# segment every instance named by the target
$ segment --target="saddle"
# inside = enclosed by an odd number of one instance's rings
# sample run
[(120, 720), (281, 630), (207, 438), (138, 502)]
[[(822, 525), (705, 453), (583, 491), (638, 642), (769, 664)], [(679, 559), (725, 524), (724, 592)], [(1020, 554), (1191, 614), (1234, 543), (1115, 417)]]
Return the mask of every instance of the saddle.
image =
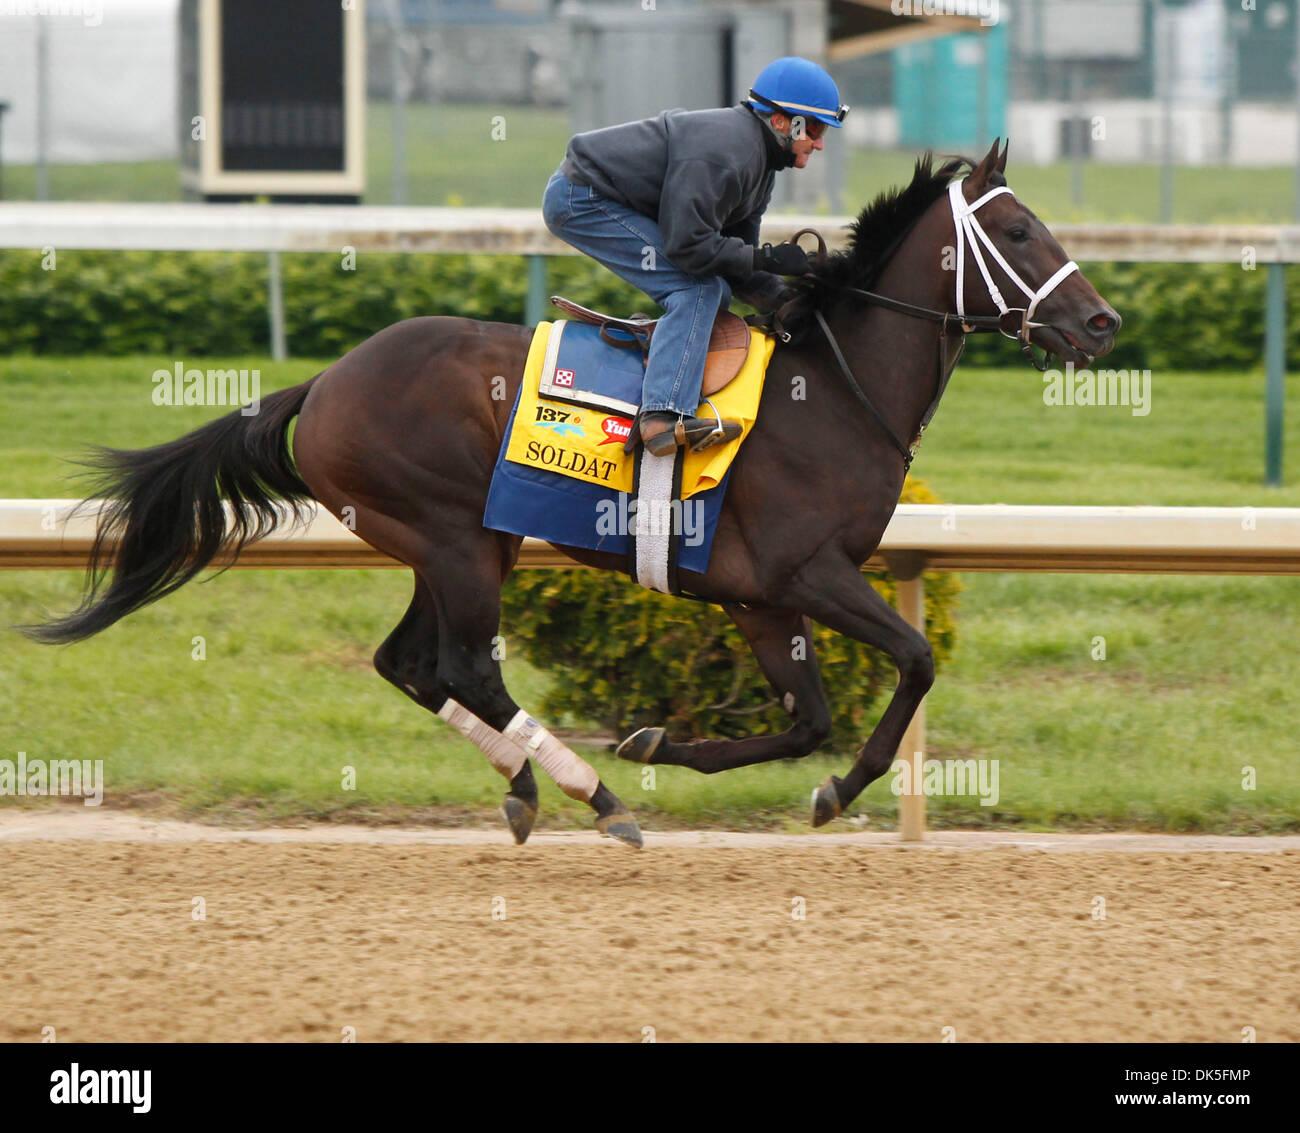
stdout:
[[(726, 386), (739, 372), (747, 357), (750, 341), (749, 326), (742, 317), (723, 310), (715, 319), (709, 340), (701, 396), (711, 396)], [(551, 296), (551, 302), (572, 319), (598, 326), (601, 339), (609, 345), (625, 349), (640, 348), (643, 362), (648, 355), (651, 339), (659, 320), (638, 315), (622, 318), (591, 310), (560, 296)]]

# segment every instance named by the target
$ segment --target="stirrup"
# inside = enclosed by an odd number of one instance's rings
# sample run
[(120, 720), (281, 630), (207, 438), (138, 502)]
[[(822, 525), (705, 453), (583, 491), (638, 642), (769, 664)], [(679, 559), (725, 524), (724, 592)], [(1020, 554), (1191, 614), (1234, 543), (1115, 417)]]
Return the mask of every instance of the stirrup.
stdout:
[(641, 443), (650, 454), (657, 456), (669, 455), (677, 447), (686, 447), (692, 452), (703, 452), (719, 444), (733, 440), (741, 434), (743, 428), (736, 422), (723, 420), (711, 400), (705, 399), (714, 414), (714, 422), (678, 414), (673, 426), (645, 441), (641, 434), (639, 416), (625, 446), (625, 452), (634, 451), (636, 443)]
[[(712, 430), (690, 445), (690, 451), (698, 453), (730, 440), (740, 434), (741, 428), (733, 422), (724, 423), (719, 412), (711, 399), (705, 397), (705, 402), (713, 412), (717, 424)], [(685, 430), (682, 428), (683, 438), (681, 443), (685, 443)]]

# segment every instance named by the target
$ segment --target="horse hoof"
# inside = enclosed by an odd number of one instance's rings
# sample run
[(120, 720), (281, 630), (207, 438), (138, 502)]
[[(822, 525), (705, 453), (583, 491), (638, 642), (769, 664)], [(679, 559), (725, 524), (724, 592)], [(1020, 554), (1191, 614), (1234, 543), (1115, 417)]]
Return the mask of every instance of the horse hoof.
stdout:
[(636, 732), (621, 743), (615, 753), (617, 757), (629, 761), (648, 765), (666, 736), (666, 730), (661, 727), (645, 727)]
[(518, 846), (525, 843), (531, 832), (538, 813), (536, 806), (515, 795), (507, 794), (504, 798), (501, 812)]
[(824, 825), (840, 815), (842, 811), (842, 807), (837, 789), (838, 781), (835, 776), (831, 776), (812, 791), (811, 806), (811, 825), (815, 828)]
[(636, 821), (630, 813), (624, 812), (601, 817), (596, 820), (596, 827), (602, 836), (614, 838), (638, 849), (643, 847), (642, 834)]

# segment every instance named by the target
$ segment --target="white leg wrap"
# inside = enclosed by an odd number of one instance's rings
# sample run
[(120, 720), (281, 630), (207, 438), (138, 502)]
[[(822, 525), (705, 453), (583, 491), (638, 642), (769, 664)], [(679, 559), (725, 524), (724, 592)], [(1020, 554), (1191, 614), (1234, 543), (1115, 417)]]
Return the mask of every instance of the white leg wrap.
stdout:
[(521, 709), (505, 728), (502, 734), (517, 744), (536, 760), (567, 796), (589, 802), (599, 785), (599, 777), (595, 770), (578, 755), (548, 732), (541, 724)]
[(528, 755), (520, 745), (498, 732), (453, 699), (448, 698), (437, 714), (478, 746), (483, 751), (494, 768), (508, 779), (513, 780), (526, 763)]

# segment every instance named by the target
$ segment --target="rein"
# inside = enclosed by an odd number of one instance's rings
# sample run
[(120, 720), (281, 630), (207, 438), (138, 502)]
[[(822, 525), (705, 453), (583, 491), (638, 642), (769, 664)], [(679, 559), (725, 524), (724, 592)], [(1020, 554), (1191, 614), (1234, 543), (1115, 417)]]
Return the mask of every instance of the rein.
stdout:
[[(906, 447), (857, 381), (820, 309), (813, 312), (842, 373), (859, 402), (872, 414), (903, 459), (905, 472), (909, 471), (923, 434), (938, 407), (962, 349), (965, 334), (996, 331), (1018, 342), (1025, 357), (1040, 373), (1046, 370), (1049, 356), (1045, 350), (1041, 361), (1035, 356), (1029, 336), (1033, 329), (1051, 325), (1031, 321), (1040, 302), (1079, 267), (1073, 260), (1065, 264), (1037, 291), (1032, 291), (1006, 261), (975, 218), (975, 212), (992, 197), (1013, 191), (1005, 186), (995, 188), (967, 205), (958, 180), (948, 186), (956, 236), (956, 313), (919, 306), (866, 290), (835, 284), (810, 272), (812, 279), (871, 304), (912, 317), (939, 323), (938, 388), (920, 423), (911, 445)], [(999, 309), (998, 316), (965, 315), (964, 292), (965, 246), (968, 242), (991, 299)], [(1026, 308), (1009, 308), (995, 284), (978, 244), (982, 243), (1010, 279), (1030, 300)], [(802, 296), (792, 299), (769, 316), (772, 329), (784, 343), (791, 341), (792, 334), (785, 329), (784, 320), (792, 315), (804, 300)], [(795, 244), (808, 233), (818, 240), (817, 263), (823, 265), (828, 255), (824, 238), (815, 229), (805, 228), (794, 234), (789, 241)], [(949, 366), (949, 334), (955, 330), (960, 338), (956, 355)]]

